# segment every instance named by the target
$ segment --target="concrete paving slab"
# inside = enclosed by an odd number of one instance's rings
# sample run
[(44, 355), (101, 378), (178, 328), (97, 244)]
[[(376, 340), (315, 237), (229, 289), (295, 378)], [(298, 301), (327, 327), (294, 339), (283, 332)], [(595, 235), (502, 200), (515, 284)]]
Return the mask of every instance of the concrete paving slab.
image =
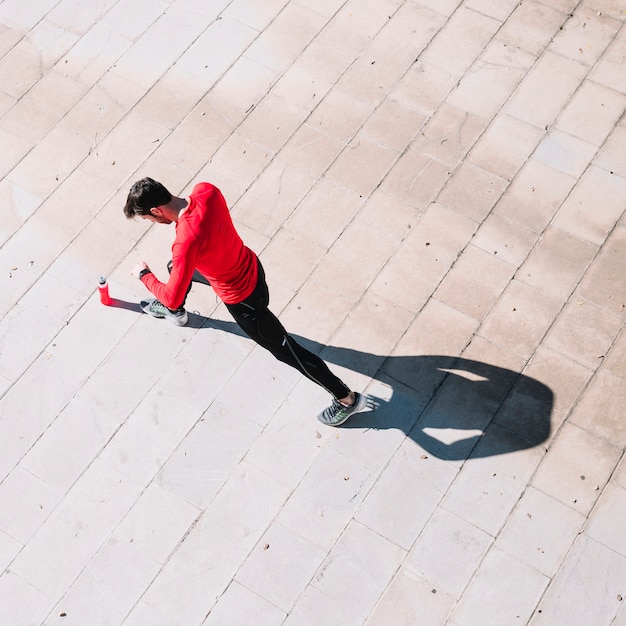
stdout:
[[(203, 624), (460, 626), (519, 624), (626, 625), (623, 533), (626, 435), (621, 410), (626, 396), (625, 333), (626, 10), (617, 0), (270, 0), (104, 0), (98, 1), (0, 1), (0, 451), (0, 625), (199, 626)], [(314, 418), (330, 402), (326, 391), (262, 350), (240, 332), (209, 286), (194, 286), (187, 303), (191, 321), (182, 329), (144, 315), (137, 303), (149, 294), (129, 272), (143, 258), (164, 280), (174, 229), (123, 217), (122, 210), (131, 182), (147, 175), (183, 196), (201, 179), (222, 189), (240, 235), (263, 258), (274, 310), (300, 343), (321, 356), (352, 389), (369, 394), (378, 408), (353, 417), (340, 429), (325, 427)], [(95, 289), (99, 275), (107, 276), (114, 303), (102, 307)]]

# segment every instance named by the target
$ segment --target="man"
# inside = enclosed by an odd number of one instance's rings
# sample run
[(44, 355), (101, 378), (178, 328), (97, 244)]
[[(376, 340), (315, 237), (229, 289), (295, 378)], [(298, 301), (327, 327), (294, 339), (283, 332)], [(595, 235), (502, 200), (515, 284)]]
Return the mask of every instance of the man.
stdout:
[(132, 271), (155, 297), (141, 303), (142, 309), (151, 316), (168, 319), (176, 325), (185, 326), (188, 318), (184, 303), (194, 277), (210, 284), (244, 332), (257, 343), (268, 350), (279, 360), (295, 368), (333, 395), (333, 403), (317, 416), (324, 425), (339, 426), (354, 414), (372, 407), (367, 396), (354, 392), (332, 373), (321, 359), (295, 342), (272, 312), (268, 310), (269, 296), (263, 268), (256, 254), (244, 244), (234, 227), (227, 205), (219, 189), (209, 183), (198, 183), (187, 199), (174, 196), (160, 183), (150, 178), (144, 178), (132, 184), (124, 210), (127, 218), (139, 217), (161, 224), (175, 223), (176, 234), (172, 249), (172, 259), (168, 267), (170, 274), (167, 283), (160, 282), (145, 262), (138, 263)]

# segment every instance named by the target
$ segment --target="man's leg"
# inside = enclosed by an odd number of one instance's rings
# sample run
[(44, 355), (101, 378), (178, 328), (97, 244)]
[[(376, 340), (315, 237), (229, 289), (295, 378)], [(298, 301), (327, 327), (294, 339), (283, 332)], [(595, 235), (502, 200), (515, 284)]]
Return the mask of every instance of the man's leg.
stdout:
[(238, 324), (250, 338), (269, 351), (279, 360), (295, 368), (308, 378), (324, 388), (335, 397), (333, 404), (318, 416), (319, 420), (330, 425), (338, 425), (344, 422), (353, 414), (369, 407), (368, 398), (351, 391), (349, 387), (333, 374), (323, 360), (297, 343), (287, 332), (276, 316), (268, 309), (269, 295), (263, 269), (259, 261), (259, 277), (254, 293), (241, 303), (226, 306)]

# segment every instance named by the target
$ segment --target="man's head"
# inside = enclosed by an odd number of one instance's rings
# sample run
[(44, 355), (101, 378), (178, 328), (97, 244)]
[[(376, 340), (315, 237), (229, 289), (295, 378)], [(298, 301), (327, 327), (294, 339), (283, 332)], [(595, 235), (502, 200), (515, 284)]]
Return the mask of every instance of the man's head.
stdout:
[(137, 216), (152, 219), (152, 221), (163, 223), (170, 223), (171, 220), (163, 218), (161, 207), (171, 202), (172, 195), (161, 183), (147, 177), (134, 183), (130, 189), (124, 209), (124, 213), (128, 219)]

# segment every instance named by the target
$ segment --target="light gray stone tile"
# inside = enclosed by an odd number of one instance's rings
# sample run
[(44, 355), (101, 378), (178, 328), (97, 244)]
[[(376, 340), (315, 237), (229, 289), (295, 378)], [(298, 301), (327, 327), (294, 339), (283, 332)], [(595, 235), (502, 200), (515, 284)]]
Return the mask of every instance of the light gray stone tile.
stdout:
[(9, 624), (18, 624), (22, 623), (35, 624), (41, 624), (52, 607), (53, 598), (12, 572), (5, 572), (0, 577), (0, 621)]
[(626, 339), (626, 333), (623, 329), (608, 352), (608, 354), (604, 360), (604, 368), (614, 374), (623, 378), (626, 378), (626, 365), (621, 357), (622, 352)]
[[(341, 186), (326, 178), (322, 178), (309, 192), (297, 208), (285, 222), (287, 228), (299, 235), (310, 238), (317, 244), (325, 248), (329, 248), (346, 227), (354, 218), (363, 202), (362, 196), (348, 188)], [(319, 227), (323, 224), (324, 228)]]
[(128, 479), (114, 468), (96, 461), (90, 467), (12, 563), (11, 571), (46, 594), (60, 599), (136, 501), (141, 491), (140, 485)]
[(267, 424), (273, 415), (283, 403), (286, 397), (302, 376), (298, 371), (279, 361), (270, 353), (266, 350), (258, 346), (253, 349), (217, 396), (216, 400), (224, 407), (231, 411), (263, 426)]
[(414, 207), (418, 211), (424, 211), (436, 197), (450, 176), (452, 168), (445, 164), (422, 154), (420, 150), (411, 148), (402, 154), (381, 183), (380, 189), (386, 193)]
[(563, 504), (541, 492), (529, 487), (520, 500), (500, 534), (495, 544), (497, 548), (520, 560), (549, 578), (553, 578), (574, 540), (585, 524), (585, 517)]
[[(163, 385), (173, 394), (202, 411), (206, 410), (238, 368), (242, 360), (254, 345), (243, 338), (209, 328), (203, 330), (186, 343), (181, 351), (170, 355), (171, 363), (160, 376)], [(171, 337), (177, 346), (182, 346), (182, 337)], [(159, 363), (159, 369), (163, 372), (163, 366)], [(151, 318), (146, 322), (155, 322)], [(151, 333), (157, 332), (153, 327)]]
[(577, 177), (581, 176), (596, 153), (597, 147), (593, 144), (556, 129), (550, 131), (538, 146), (533, 155), (534, 159), (564, 173)]
[(145, 484), (149, 483), (177, 446), (201, 416), (201, 410), (158, 388), (153, 388), (133, 411), (100, 454), (100, 458), (115, 465), (123, 472)]
[(141, 496), (113, 533), (112, 538), (118, 542), (132, 544), (134, 549), (159, 563), (164, 564), (169, 556), (183, 539), (200, 514), (199, 510), (168, 491), (152, 483)]
[(561, 569), (547, 591), (530, 623), (534, 626), (546, 625), (555, 626), (581, 626), (594, 623), (601, 624), (609, 624), (621, 607), (621, 598), (623, 594), (623, 580), (626, 573), (626, 559), (622, 556), (582, 534), (577, 539)]
[[(470, 244), (462, 253), (459, 258), (438, 287), (434, 295), (438, 299), (463, 313), (480, 321), (485, 317), (504, 291), (514, 273), (514, 269), (511, 265), (495, 255), (491, 251), (487, 252)], [(489, 282), (484, 280), (484, 276), (490, 276)]]
[(619, 225), (611, 233), (601, 250), (593, 266), (589, 269), (581, 282), (579, 290), (582, 297), (587, 298), (599, 305), (617, 314), (624, 315), (624, 306), (623, 299), (617, 295), (623, 293), (626, 282), (626, 278), (620, 269), (626, 243), (626, 228)]
[(305, 477), (295, 490), (277, 517), (277, 521), (309, 541), (328, 550), (335, 544), (371, 488), (373, 480), (372, 472), (360, 464), (326, 447), (317, 457)]
[(325, 25), (327, 19), (307, 7), (292, 3), (288, 3), (264, 29), (245, 51), (245, 57), (252, 59), (264, 66), (281, 73), (290, 66), (293, 62)]
[(480, 562), (494, 541), (488, 534), (459, 517), (440, 507), (435, 512), (410, 552), (404, 564), (404, 568), (429, 584), (436, 589), (458, 600), (469, 583)]
[(378, 187), (397, 159), (400, 153), (358, 134), (355, 139), (349, 144), (345, 148), (324, 175), (330, 180), (347, 187), (363, 197), (367, 197)]
[(258, 626), (280, 626), (285, 618), (285, 613), (261, 597), (236, 582), (232, 582), (211, 611), (206, 620), (202, 622), (203, 626), (229, 626), (237, 626), (243, 623)]
[(355, 519), (382, 536), (399, 545), (406, 550), (410, 549), (444, 495), (420, 470), (427, 463), (416, 454), (414, 449), (407, 451), (408, 446), (404, 446), (393, 457), (378, 479), (356, 515)]
[(433, 63), (424, 63), (419, 56), (415, 63), (407, 71), (398, 83), (390, 92), (390, 97), (403, 103), (415, 108), (420, 112), (429, 115), (434, 113), (457, 82), (451, 73), (438, 67)]
[(479, 331), (479, 335), (491, 341), (523, 358), (529, 358), (534, 352), (562, 306), (561, 299), (553, 295), (544, 293), (533, 287), (514, 279), (509, 284), (499, 300), (492, 309), (484, 321)]
[(401, 152), (408, 146), (427, 119), (425, 115), (408, 106), (390, 99), (385, 99), (366, 122), (362, 130), (363, 135), (393, 150)]
[[(364, 293), (396, 250), (396, 242), (375, 228), (356, 219), (341, 235), (330, 250), (322, 259), (311, 275), (312, 280), (323, 285), (328, 285), (335, 291), (351, 302), (358, 302)], [(368, 250), (368, 254), (363, 256), (363, 250)]]
[(565, 424), (559, 432), (531, 482), (533, 486), (579, 512), (585, 514), (589, 513), (614, 469), (620, 457), (620, 451), (572, 424)]
[(551, 51), (592, 67), (614, 37), (620, 26), (618, 21), (590, 6), (579, 6), (570, 14), (570, 18), (563, 26), (548, 48)]
[(518, 225), (522, 226), (535, 233), (540, 234), (551, 220), (576, 183), (577, 179), (530, 158), (523, 166), (516, 177), (494, 209), (494, 213), (505, 218)]
[(45, 431), (20, 462), (20, 466), (52, 487), (65, 493), (87, 468), (119, 427), (119, 423), (109, 417), (107, 413), (75, 397), (71, 400), (54, 421)]
[(45, 315), (38, 315), (18, 304), (13, 307), (0, 321), (0, 344), (2, 348), (0, 355), (0, 374), (11, 380), (16, 380), (41, 353), (58, 331), (58, 325), (45, 320)]
[[(623, 28), (622, 29), (604, 52), (590, 73), (589, 78), (594, 81), (612, 89), (615, 89), (624, 94), (626, 93), (626, 70), (622, 61), (623, 56), (626, 52), (626, 39)], [(612, 8), (610, 4), (604, 8), (609, 12)]]
[(4, 208), (4, 213), (2, 223), (0, 226), (0, 242), (4, 243), (7, 240), (15, 233), (36, 210), (41, 203), (41, 199), (16, 185), (5, 179), (0, 182), (0, 200)]
[[(460, 602), (450, 616), (460, 624), (483, 623), (513, 624), (518, 622), (523, 623), (531, 617), (536, 606), (549, 582), (548, 578), (496, 549), (492, 549), (484, 560)], [(511, 593), (512, 588), (515, 592)]]
[(566, 232), (554, 227), (548, 227), (526, 260), (519, 269), (517, 277), (526, 283), (536, 287), (547, 293), (566, 300), (578, 283), (598, 250), (596, 246), (571, 235)]
[[(284, 326), (296, 341), (314, 352), (318, 352), (323, 343), (327, 343), (337, 331), (354, 305), (354, 302), (339, 295), (335, 289), (339, 285), (307, 281), (290, 300), (285, 310), (280, 313), (280, 319)], [(321, 314), (320, 307), (323, 302), (324, 313)]]
[(339, 542), (325, 561), (285, 622), (285, 626), (306, 623), (345, 624), (345, 626), (362, 624), (389, 583), (406, 553), (397, 546), (356, 522), (352, 522)]
[(490, 212), (508, 185), (505, 180), (469, 163), (463, 163), (452, 176), (438, 196), (438, 202), (477, 222), (481, 222)]
[(447, 172), (455, 169), (466, 156), (487, 127), (487, 121), (463, 110), (444, 102), (426, 124), (421, 131), (411, 147), (424, 157), (429, 158), (447, 167)]
[(272, 21), (288, 2), (285, 0), (273, 0), (262, 5), (258, 5), (247, 0), (237, 0), (231, 3), (222, 11), (222, 15), (227, 16), (250, 27), (260, 31)]
[(316, 178), (300, 168), (294, 167), (285, 161), (280, 159), (272, 161), (251, 186), (232, 208), (232, 215), (241, 222), (259, 233), (271, 236), (276, 233), (316, 182)]
[[(159, 570), (159, 564), (135, 548), (131, 543), (119, 542), (114, 538), (109, 538), (51, 612), (52, 616), (47, 623), (66, 623), (78, 625), (88, 622), (100, 626), (104, 626), (112, 622), (119, 623), (127, 614), (141, 596)], [(94, 607), (106, 607), (106, 611), (94, 610)]]
[(587, 73), (587, 69), (584, 64), (564, 57), (549, 51), (544, 53), (522, 81), (511, 98), (503, 108), (503, 112), (542, 129), (554, 122), (563, 107), (570, 99)]
[[(3, 479), (42, 435), (79, 389), (86, 376), (71, 370), (66, 361), (40, 356), (28, 370), (0, 399), (0, 458), (0, 477)], [(37, 393), (33, 393), (33, 389), (37, 389)]]
[(439, 626), (446, 623), (446, 617), (454, 604), (454, 598), (438, 589), (433, 587), (433, 583), (422, 579), (403, 566), (396, 574), (365, 624), (367, 626), (385, 626), (391, 623), (398, 625), (420, 624), (422, 626)]
[(622, 447), (626, 444), (626, 426), (621, 418), (621, 413), (619, 409), (619, 403), (614, 402), (616, 398), (621, 398), (626, 391), (626, 380), (607, 371), (600, 369), (570, 416), (570, 421), (593, 434), (601, 440), (608, 441), (611, 445)]
[(455, 106), (479, 117), (490, 120), (497, 113), (513, 92), (535, 60), (534, 56), (518, 48), (510, 47), (497, 40), (493, 40), (486, 46), (484, 51), (460, 81), (458, 86), (448, 97), (445, 101)]
[[(626, 198), (626, 179), (595, 166), (591, 165), (585, 172), (572, 192), (563, 203), (553, 221), (553, 225), (574, 235), (598, 245), (604, 243), (605, 239), (621, 216)], [(603, 191), (601, 204), (597, 202), (597, 191), (600, 187)]]
[(513, 179), (515, 175), (533, 152), (543, 135), (543, 131), (529, 124), (503, 113), (495, 117), (472, 149), (468, 157), (468, 162), (509, 181)]
[(7, 477), (0, 485), (0, 529), (16, 540), (25, 545), (35, 534), (51, 513), (62, 498), (62, 493), (52, 488), (41, 480), (18, 466)]
[(596, 84), (590, 81), (584, 81), (580, 88), (559, 117), (556, 127), (563, 131), (589, 142), (597, 146), (601, 146), (623, 113), (626, 103), (626, 95), (617, 93), (611, 89)]
[(588, 301), (575, 299), (567, 304), (554, 325), (546, 337), (543, 345), (567, 356), (591, 369), (597, 369), (602, 363), (609, 349), (613, 343), (623, 323), (621, 317)]
[[(314, 419), (316, 412), (322, 408), (324, 402), (329, 403), (328, 394), (320, 388), (303, 381), (286, 400), (255, 441), (250, 444), (246, 453), (246, 460), (266, 472), (281, 484), (293, 489), (298, 485), (330, 438), (334, 433)], [(304, 392), (300, 392), (305, 384), (309, 388)]]
[(158, 485), (199, 508), (204, 510), (227, 481), (261, 431), (258, 425), (217, 403), (213, 403), (203, 415), (165, 463), (155, 480)]
[(455, 12), (437, 34), (425, 53), (421, 55), (421, 59), (448, 71), (459, 78), (469, 68), (499, 27), (499, 23), (494, 19), (473, 11), (466, 7), (462, 7)]
[(626, 508), (626, 489), (611, 482), (606, 487), (593, 510), (585, 531), (592, 538), (626, 557), (626, 546), (620, 520), (624, 519), (624, 512)]
[(537, 234), (499, 215), (492, 213), (483, 222), (472, 241), (474, 245), (515, 266), (520, 266), (538, 239)]
[(200, 623), (210, 611), (254, 546), (280, 510), (288, 495), (288, 491), (262, 472), (243, 462), (237, 468), (223, 488), (153, 582), (143, 597), (143, 601), (154, 613), (160, 623)]
[(534, 472), (543, 454), (542, 450), (535, 448), (528, 449), (528, 442), (496, 425), (491, 425), (487, 429), (443, 499), (442, 503), (445, 508), (494, 536), (500, 531), (512, 509), (525, 489), (527, 481)]
[(568, 17), (556, 7), (534, 1), (519, 3), (504, 23), (497, 36), (499, 40), (509, 45), (514, 45), (535, 55), (540, 55), (545, 47), (550, 41), (559, 28)]
[(23, 547), (23, 545), (5, 533), (0, 530), (0, 574), (3, 574), (15, 557)]
[(237, 581), (277, 607), (288, 613), (310, 581), (326, 556), (326, 552), (279, 524), (273, 523), (264, 534), (235, 576)]

